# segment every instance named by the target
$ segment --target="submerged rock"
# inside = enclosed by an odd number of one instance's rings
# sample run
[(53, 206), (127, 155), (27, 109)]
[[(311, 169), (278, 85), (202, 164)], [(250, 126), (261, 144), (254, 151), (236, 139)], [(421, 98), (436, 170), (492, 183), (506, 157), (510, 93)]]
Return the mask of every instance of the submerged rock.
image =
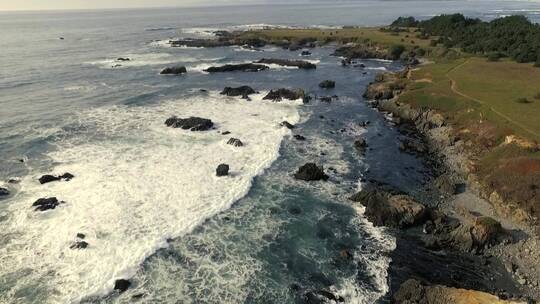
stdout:
[(309, 181), (327, 180), (330, 177), (324, 173), (324, 169), (323, 168), (318, 166), (314, 163), (306, 163), (305, 165), (301, 166), (298, 170), (294, 175), (295, 178), (300, 180)]
[(190, 117), (185, 119), (174, 116), (165, 121), (165, 123), (168, 127), (177, 128), (181, 128), (186, 130), (197, 131), (205, 131), (211, 129), (213, 126), (213, 122), (209, 119), (202, 118), (198, 117)]
[(251, 94), (255, 94), (256, 92), (254, 89), (248, 86), (241, 86), (236, 88), (230, 87), (225, 87), (223, 91), (220, 94), (228, 96), (242, 96), (242, 98), (246, 98), (247, 99)]
[(70, 248), (71, 249), (85, 249), (90, 245), (87, 242), (83, 241), (77, 241), (71, 245)]
[(305, 50), (301, 52), (301, 56), (311, 56), (311, 52), (306, 50)]
[(295, 67), (299, 68), (300, 69), (316, 69), (316, 65), (308, 61), (300, 60), (277, 59), (268, 58), (264, 58), (257, 61), (256, 62), (256, 63), (269, 64), (274, 64), (282, 66)]
[(319, 82), (319, 87), (322, 88), (328, 89), (333, 88), (335, 88), (335, 81), (329, 80), (325, 80), (320, 83)]
[(295, 127), (295, 126), (286, 121), (284, 121), (280, 123), (280, 125), (289, 129), (294, 129)]
[(243, 142), (240, 140), (236, 138), (230, 138), (227, 143), (227, 144), (232, 145), (236, 147), (241, 147), (243, 146)]
[(298, 134), (295, 134), (293, 137), (297, 140), (302, 141), (306, 140), (307, 139), (303, 136)]
[(125, 292), (131, 285), (131, 283), (129, 280), (123, 279), (119, 279), (115, 281), (114, 290), (116, 290), (120, 292), (121, 293)]
[(36, 201), (31, 205), (35, 208), (36, 206), (35, 211), (44, 211), (54, 209), (62, 203), (65, 203), (60, 201), (55, 197), (50, 197), (52, 198), (41, 198)]
[(185, 66), (177, 66), (173, 67), (168, 67), (164, 69), (160, 72), (160, 74), (165, 75), (177, 75), (187, 73), (187, 70)]
[(281, 88), (276, 90), (272, 90), (263, 98), (264, 100), (281, 101), (284, 99), (293, 100), (302, 99), (303, 101), (306, 96), (304, 90), (300, 89), (293, 89)]
[(368, 145), (365, 139), (363, 138), (359, 138), (354, 142), (354, 146), (358, 151), (363, 152), (365, 151), (368, 146)]
[(219, 164), (216, 170), (216, 176), (220, 177), (225, 176), (227, 176), (229, 172), (229, 165), (225, 164)]
[(364, 190), (354, 195), (351, 199), (354, 201), (359, 202), (366, 207), (364, 215), (376, 226), (399, 227), (408, 227), (420, 224), (422, 223), (426, 216), (426, 208), (421, 204), (415, 201), (411, 197), (404, 195), (391, 195), (385, 192), (374, 190)]
[(0, 187), (0, 197), (4, 196), (8, 196), (10, 193), (8, 189)]
[(221, 66), (214, 67), (210, 67), (204, 70), (204, 71), (209, 73), (224, 72), (233, 72), (237, 71), (248, 72), (256, 72), (266, 70), (270, 68), (267, 65), (249, 63), (245, 63), (243, 64), (228, 64)]
[(57, 176), (51, 175), (45, 175), (41, 176), (38, 180), (40, 183), (41, 184), (49, 183), (50, 182), (64, 180), (64, 181), (68, 181), (75, 177), (73, 174), (69, 173), (65, 173), (62, 175)]

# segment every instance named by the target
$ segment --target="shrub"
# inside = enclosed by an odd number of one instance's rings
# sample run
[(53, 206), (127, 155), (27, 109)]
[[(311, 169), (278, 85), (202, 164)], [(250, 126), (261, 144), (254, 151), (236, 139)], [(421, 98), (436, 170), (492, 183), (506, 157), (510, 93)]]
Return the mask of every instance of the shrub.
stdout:
[(531, 101), (524, 97), (520, 97), (522, 98), (518, 98), (516, 101), (517, 103), (528, 104), (534, 102), (532, 101)]
[(395, 45), (390, 48), (390, 55), (395, 59), (399, 59), (401, 55), (405, 50), (405, 47), (402, 45)]

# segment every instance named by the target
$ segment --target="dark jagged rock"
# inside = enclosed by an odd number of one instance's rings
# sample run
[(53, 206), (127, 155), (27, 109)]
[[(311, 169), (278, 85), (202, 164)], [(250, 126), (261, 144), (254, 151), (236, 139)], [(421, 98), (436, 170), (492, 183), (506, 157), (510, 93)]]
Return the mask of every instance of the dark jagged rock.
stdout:
[(435, 179), (434, 183), (438, 190), (443, 194), (449, 196), (453, 195), (457, 193), (457, 186), (448, 175), (443, 174)]
[(230, 138), (227, 143), (227, 144), (232, 145), (236, 147), (241, 147), (243, 146), (243, 142), (240, 140), (236, 138)]
[(125, 57), (121, 57), (117, 58), (117, 61), (129, 61), (132, 59)]
[(301, 56), (311, 56), (311, 52), (306, 50), (305, 50), (301, 52)]
[(129, 280), (123, 279), (119, 279), (115, 281), (114, 290), (120, 291), (119, 292), (119, 293), (123, 293), (124, 292), (131, 286), (131, 282)]
[(248, 86), (241, 86), (236, 88), (230, 87), (225, 87), (223, 91), (221, 93), (222, 95), (231, 96), (242, 96), (242, 98), (246, 98), (247, 99), (251, 94), (255, 94), (256, 92), (254, 89)]
[(304, 302), (308, 304), (315, 304), (336, 303), (340, 303), (345, 302), (344, 298), (340, 296), (336, 296), (336, 295), (328, 291), (324, 290), (318, 290), (314, 291), (310, 291), (305, 294), (304, 295)]
[(363, 95), (364, 98), (371, 100), (384, 100), (392, 98), (398, 94), (405, 88), (405, 84), (404, 80), (406, 77), (406, 70), (405, 72), (395, 73), (391, 73), (387, 72), (378, 74), (375, 78), (375, 82), (371, 83), (366, 89)]
[(247, 72), (256, 72), (266, 70), (270, 69), (269, 68), (268, 66), (262, 64), (244, 63), (242, 64), (228, 64), (221, 66), (214, 67), (210, 67), (204, 70), (204, 71), (209, 73), (226, 72), (234, 72), (238, 71)]
[(52, 197), (50, 198), (41, 198), (36, 201), (31, 205), (35, 208), (36, 206), (35, 211), (44, 211), (54, 209), (58, 206), (64, 202), (58, 201), (57, 197)]
[(209, 119), (202, 118), (198, 117), (191, 117), (184, 119), (174, 116), (166, 120), (165, 124), (169, 127), (176, 128), (181, 128), (186, 130), (197, 131), (205, 131), (211, 129), (213, 126), (213, 122)]
[(354, 195), (351, 199), (354, 201), (359, 202), (366, 207), (365, 215), (375, 226), (400, 227), (408, 227), (420, 224), (426, 219), (426, 208), (421, 204), (415, 201), (407, 195), (391, 195), (388, 193), (376, 190), (364, 190)]
[(363, 138), (359, 138), (354, 142), (354, 146), (358, 151), (363, 152), (365, 151), (368, 146), (368, 145), (365, 139)]
[(230, 46), (234, 45), (234, 42), (228, 40), (222, 39), (186, 39), (182, 40), (172, 40), (168, 43), (173, 47), (188, 47), (203, 48), (201, 47), (208, 48), (219, 47)]
[(165, 75), (178, 75), (182, 74), (187, 73), (187, 70), (185, 66), (176, 66), (174, 67), (168, 67), (164, 69), (160, 72), (160, 74)]
[(216, 176), (220, 177), (225, 176), (227, 176), (229, 172), (229, 165), (225, 164), (219, 164), (216, 170)]
[(85, 249), (90, 245), (87, 242), (83, 241), (78, 241), (74, 243), (70, 246), (70, 249)]
[(0, 197), (4, 196), (8, 196), (10, 193), (8, 189), (0, 187)]
[(428, 148), (427, 147), (421, 140), (417, 139), (409, 138), (407, 138), (402, 140), (399, 147), (400, 150), (405, 152), (418, 153), (422, 154), (428, 152)]
[(232, 133), (229, 131), (225, 131), (220, 134), (224, 135), (228, 135)]
[(64, 181), (68, 181), (75, 177), (75, 176), (69, 173), (64, 173), (64, 174), (59, 176), (49, 175), (44, 175), (38, 179), (41, 185), (42, 184), (48, 183), (50, 182), (64, 180)]
[(314, 163), (306, 163), (305, 165), (301, 166), (295, 174), (294, 177), (300, 180), (309, 181), (326, 180), (330, 177), (324, 173), (324, 169), (323, 168), (318, 166)]
[(299, 68), (300, 69), (316, 69), (316, 65), (310, 62), (302, 60), (295, 60), (281, 59), (264, 58), (256, 62), (256, 63), (269, 64), (274, 64), (282, 66), (295, 67)]
[(284, 121), (280, 123), (280, 125), (285, 127), (289, 129), (294, 129), (295, 127), (295, 126), (286, 121)]
[(86, 237), (85, 234), (81, 233), (77, 233), (76, 236), (77, 238), (84, 239)]
[(285, 99), (291, 100), (304, 99), (306, 95), (303, 89), (291, 89), (281, 88), (276, 90), (272, 90), (263, 98), (264, 100), (281, 101)]
[(307, 139), (303, 136), (298, 134), (295, 134), (293, 137), (297, 140), (302, 141), (306, 140)]
[(335, 88), (335, 81), (329, 80), (325, 80), (320, 83), (319, 82), (319, 87), (322, 88), (328, 89), (333, 88)]
[(332, 101), (332, 97), (330, 96), (323, 96), (319, 97), (319, 100), (322, 102), (331, 103)]

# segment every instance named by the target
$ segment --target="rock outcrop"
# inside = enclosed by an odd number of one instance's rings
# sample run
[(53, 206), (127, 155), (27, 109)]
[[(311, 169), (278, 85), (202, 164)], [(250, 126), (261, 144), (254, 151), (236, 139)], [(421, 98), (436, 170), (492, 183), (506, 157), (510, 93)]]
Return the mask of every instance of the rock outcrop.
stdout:
[(274, 64), (282, 66), (295, 67), (299, 68), (300, 69), (316, 69), (316, 65), (308, 61), (300, 60), (277, 59), (270, 58), (264, 58), (255, 62), (255, 63), (268, 64)]
[(211, 129), (213, 126), (213, 122), (209, 119), (202, 118), (198, 117), (180, 118), (173, 116), (165, 121), (166, 126), (174, 128), (181, 128), (186, 130), (197, 131), (205, 131)]
[(381, 73), (376, 76), (374, 82), (369, 85), (363, 95), (363, 97), (369, 100), (380, 100), (391, 99), (402, 91), (405, 87), (405, 73)]
[(373, 190), (364, 190), (351, 197), (353, 201), (359, 202), (366, 207), (364, 215), (376, 226), (383, 226), (400, 228), (414, 226), (422, 223), (426, 216), (426, 208), (421, 204), (417, 202), (407, 195), (392, 195), (383, 191)]
[(293, 129), (296, 127), (290, 123), (286, 121), (284, 121), (280, 123), (280, 125), (289, 129)]
[(228, 72), (238, 72), (236, 71), (245, 72), (256, 72), (270, 69), (267, 65), (260, 64), (246, 63), (242, 63), (244, 64), (228, 64), (221, 66), (214, 67), (210, 67), (204, 70), (204, 71), (209, 73)]
[(225, 87), (223, 91), (220, 94), (228, 96), (242, 96), (242, 98), (248, 99), (249, 95), (257, 93), (254, 89), (248, 86), (241, 86), (239, 87), (234, 87), (236, 88), (230, 87)]
[(187, 73), (187, 70), (185, 66), (176, 66), (172, 67), (168, 67), (164, 69), (159, 73), (162, 75), (178, 75), (182, 74)]
[(314, 163), (306, 163), (305, 165), (301, 166), (298, 170), (294, 175), (295, 178), (300, 180), (309, 181), (327, 180), (330, 177), (324, 173), (324, 171), (323, 167), (319, 167)]
[(117, 281), (116, 279), (114, 286), (114, 290), (116, 290), (120, 293), (122, 293), (126, 291), (131, 285), (131, 283), (129, 280), (123, 279), (118, 279)]
[(272, 90), (262, 99), (266, 100), (270, 100), (278, 102), (278, 101), (282, 101), (283, 99), (294, 100), (300, 99), (304, 100), (306, 96), (304, 90), (300, 89), (293, 89), (281, 88), (276, 90)]
[(75, 177), (75, 176), (70, 173), (65, 173), (62, 175), (57, 176), (53, 175), (45, 175), (41, 176), (38, 180), (40, 183), (41, 184), (49, 183), (50, 182), (64, 180), (64, 181), (68, 181)]
[(52, 197), (48, 198), (41, 198), (36, 201), (32, 204), (32, 207), (36, 207), (34, 211), (44, 211), (54, 209), (62, 203), (65, 203), (61, 201), (60, 201), (55, 197)]
[(230, 166), (226, 164), (220, 164), (216, 169), (216, 176), (220, 177), (225, 176), (227, 176), (229, 172)]
[(227, 144), (237, 147), (242, 147), (244, 145), (242, 141), (240, 139), (234, 138), (230, 138), (227, 143)]
[(8, 196), (10, 193), (11, 192), (7, 189), (2, 187), (0, 187), (0, 197), (4, 196)]

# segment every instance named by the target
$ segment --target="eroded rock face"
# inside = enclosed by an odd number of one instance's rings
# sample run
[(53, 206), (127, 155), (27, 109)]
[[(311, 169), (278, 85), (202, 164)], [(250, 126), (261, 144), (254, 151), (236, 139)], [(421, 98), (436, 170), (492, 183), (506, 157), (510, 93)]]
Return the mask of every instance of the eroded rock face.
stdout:
[(322, 88), (328, 89), (333, 88), (335, 88), (335, 81), (329, 80), (325, 80), (320, 83), (319, 82), (319, 87)]
[(263, 98), (264, 100), (281, 101), (284, 99), (292, 100), (303, 99), (303, 101), (306, 96), (304, 90), (300, 89), (293, 89), (281, 88), (276, 90), (272, 90)]
[(352, 197), (351, 199), (360, 203), (366, 207), (364, 215), (376, 226), (399, 227), (408, 227), (420, 224), (424, 221), (426, 214), (426, 208), (421, 204), (417, 202), (407, 195), (391, 195), (385, 192), (374, 190), (363, 190)]
[(174, 67), (168, 67), (164, 69), (160, 72), (160, 74), (165, 75), (178, 75), (182, 74), (187, 73), (187, 70), (185, 66), (176, 66)]
[(220, 94), (228, 96), (242, 96), (242, 98), (249, 98), (249, 95), (254, 94), (257, 92), (252, 88), (248, 86), (241, 86), (236, 88), (230, 87), (225, 87), (223, 91)]
[(44, 211), (54, 209), (62, 203), (65, 203), (60, 201), (55, 197), (50, 197), (52, 198), (41, 198), (36, 201), (31, 205), (35, 208), (36, 206), (35, 211)]
[(228, 64), (221, 66), (214, 67), (210, 67), (204, 70), (204, 71), (209, 73), (226, 72), (234, 72), (238, 71), (245, 72), (256, 72), (266, 70), (270, 69), (269, 68), (268, 66), (260, 64), (246, 63), (244, 64)]
[(256, 62), (256, 63), (269, 64), (274, 64), (282, 66), (296, 67), (300, 69), (316, 69), (316, 65), (308, 61), (300, 60), (277, 59), (276, 59), (270, 58), (264, 58)]
[(472, 290), (460, 289), (437, 285), (425, 285), (418, 281), (411, 278), (403, 283), (393, 297), (392, 303), (399, 304), (516, 304), (521, 303), (525, 304), (525, 302), (503, 300), (493, 295), (483, 292)]
[(323, 167), (319, 167), (314, 163), (306, 163), (305, 165), (301, 166), (295, 174), (294, 177), (297, 179), (307, 181), (311, 181), (326, 180), (330, 177), (324, 173), (324, 171)]
[(181, 128), (186, 130), (197, 131), (205, 131), (211, 129), (213, 126), (213, 122), (209, 119), (202, 118), (198, 117), (180, 118), (173, 116), (165, 121), (166, 126), (174, 128)]

